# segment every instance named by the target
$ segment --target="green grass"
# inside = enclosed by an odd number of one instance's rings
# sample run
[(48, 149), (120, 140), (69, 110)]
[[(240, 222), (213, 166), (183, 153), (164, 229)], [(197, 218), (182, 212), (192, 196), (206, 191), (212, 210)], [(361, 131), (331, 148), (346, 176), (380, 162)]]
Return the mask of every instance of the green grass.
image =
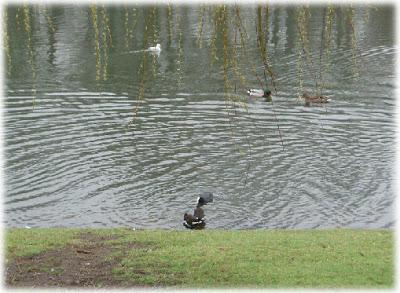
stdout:
[[(147, 286), (208, 287), (257, 287), (280, 288), (303, 287), (334, 288), (386, 288), (394, 286), (394, 239), (392, 230), (351, 230), (347, 229), (327, 230), (244, 230), (236, 231), (214, 230), (192, 231), (146, 230), (133, 231), (125, 229), (87, 229), (83, 230), (63, 229), (41, 229), (21, 230), (7, 230), (7, 255), (27, 255), (70, 242), (77, 231), (88, 231), (101, 235), (113, 234), (119, 237), (107, 242), (117, 248), (113, 255), (104, 257), (120, 257), (121, 263), (113, 269), (114, 276), (122, 282), (128, 280)], [(130, 249), (121, 249), (130, 245)]]
[(33, 256), (49, 249), (60, 247), (72, 242), (74, 236), (78, 233), (79, 229), (73, 229), (53, 228), (49, 229), (45, 228), (37, 228), (35, 229), (11, 229), (6, 231), (6, 258), (10, 260), (14, 259), (15, 257), (26, 256)]

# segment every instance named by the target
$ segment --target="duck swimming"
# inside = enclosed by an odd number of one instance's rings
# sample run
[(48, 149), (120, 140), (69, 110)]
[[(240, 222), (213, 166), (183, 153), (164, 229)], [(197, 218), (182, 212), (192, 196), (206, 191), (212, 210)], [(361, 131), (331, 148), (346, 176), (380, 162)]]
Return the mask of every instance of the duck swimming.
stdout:
[(271, 102), (272, 100), (271, 91), (268, 89), (265, 90), (265, 91), (261, 89), (248, 89), (247, 92), (250, 96), (263, 97), (264, 97), (267, 102)]
[(318, 104), (327, 103), (331, 101), (328, 97), (320, 95), (312, 96), (307, 93), (308, 92), (304, 92), (302, 96), (302, 97), (305, 101), (305, 106), (310, 106), (312, 102), (313, 103)]
[(183, 224), (186, 228), (191, 229), (195, 229), (197, 230), (202, 229), (206, 226), (204, 210), (203, 211), (202, 206), (206, 205), (208, 203), (213, 202), (213, 193), (209, 192), (202, 192), (198, 198), (197, 201), (197, 205), (192, 216), (192, 214), (185, 213), (184, 216), (184, 220)]
[(202, 204), (198, 203), (193, 215), (186, 213), (184, 215), (184, 220), (183, 224), (186, 228), (191, 229), (203, 229), (206, 225), (204, 217), (205, 217), (204, 212), (205, 211), (201, 208)]

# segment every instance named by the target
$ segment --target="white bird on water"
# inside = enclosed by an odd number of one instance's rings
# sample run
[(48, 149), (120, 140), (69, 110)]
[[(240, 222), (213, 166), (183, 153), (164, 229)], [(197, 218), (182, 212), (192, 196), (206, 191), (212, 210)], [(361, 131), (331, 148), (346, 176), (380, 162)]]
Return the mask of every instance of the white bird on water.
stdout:
[(161, 50), (161, 46), (162, 45), (158, 44), (154, 47), (150, 47), (149, 46), (148, 51), (155, 52), (159, 53)]

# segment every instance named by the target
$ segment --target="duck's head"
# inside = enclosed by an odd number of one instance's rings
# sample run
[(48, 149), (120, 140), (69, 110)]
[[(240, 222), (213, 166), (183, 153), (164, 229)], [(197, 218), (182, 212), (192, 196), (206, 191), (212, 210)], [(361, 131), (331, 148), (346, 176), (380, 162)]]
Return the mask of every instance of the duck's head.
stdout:
[(273, 93), (268, 89), (266, 89), (264, 92), (264, 96), (269, 96)]
[(264, 92), (264, 93), (263, 97), (267, 100), (265, 101), (272, 101), (272, 97), (271, 94), (272, 94), (270, 90), (268, 89), (267, 88)]
[(300, 97), (304, 99), (305, 105), (305, 106), (309, 107), (307, 106), (311, 106), (311, 96), (307, 93), (309, 92), (303, 92), (302, 96)]
[(204, 198), (203, 197), (199, 197), (197, 201), (197, 207), (200, 207), (206, 204), (206, 202)]

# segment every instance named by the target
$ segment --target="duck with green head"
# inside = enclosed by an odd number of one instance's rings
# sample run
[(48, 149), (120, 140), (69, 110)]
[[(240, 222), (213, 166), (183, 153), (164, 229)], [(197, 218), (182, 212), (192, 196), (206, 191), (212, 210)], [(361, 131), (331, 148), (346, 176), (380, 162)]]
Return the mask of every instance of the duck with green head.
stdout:
[(271, 94), (272, 94), (270, 90), (267, 87), (265, 90), (259, 89), (248, 89), (247, 92), (250, 96), (260, 97), (264, 97), (266, 102), (272, 102), (272, 98)]

